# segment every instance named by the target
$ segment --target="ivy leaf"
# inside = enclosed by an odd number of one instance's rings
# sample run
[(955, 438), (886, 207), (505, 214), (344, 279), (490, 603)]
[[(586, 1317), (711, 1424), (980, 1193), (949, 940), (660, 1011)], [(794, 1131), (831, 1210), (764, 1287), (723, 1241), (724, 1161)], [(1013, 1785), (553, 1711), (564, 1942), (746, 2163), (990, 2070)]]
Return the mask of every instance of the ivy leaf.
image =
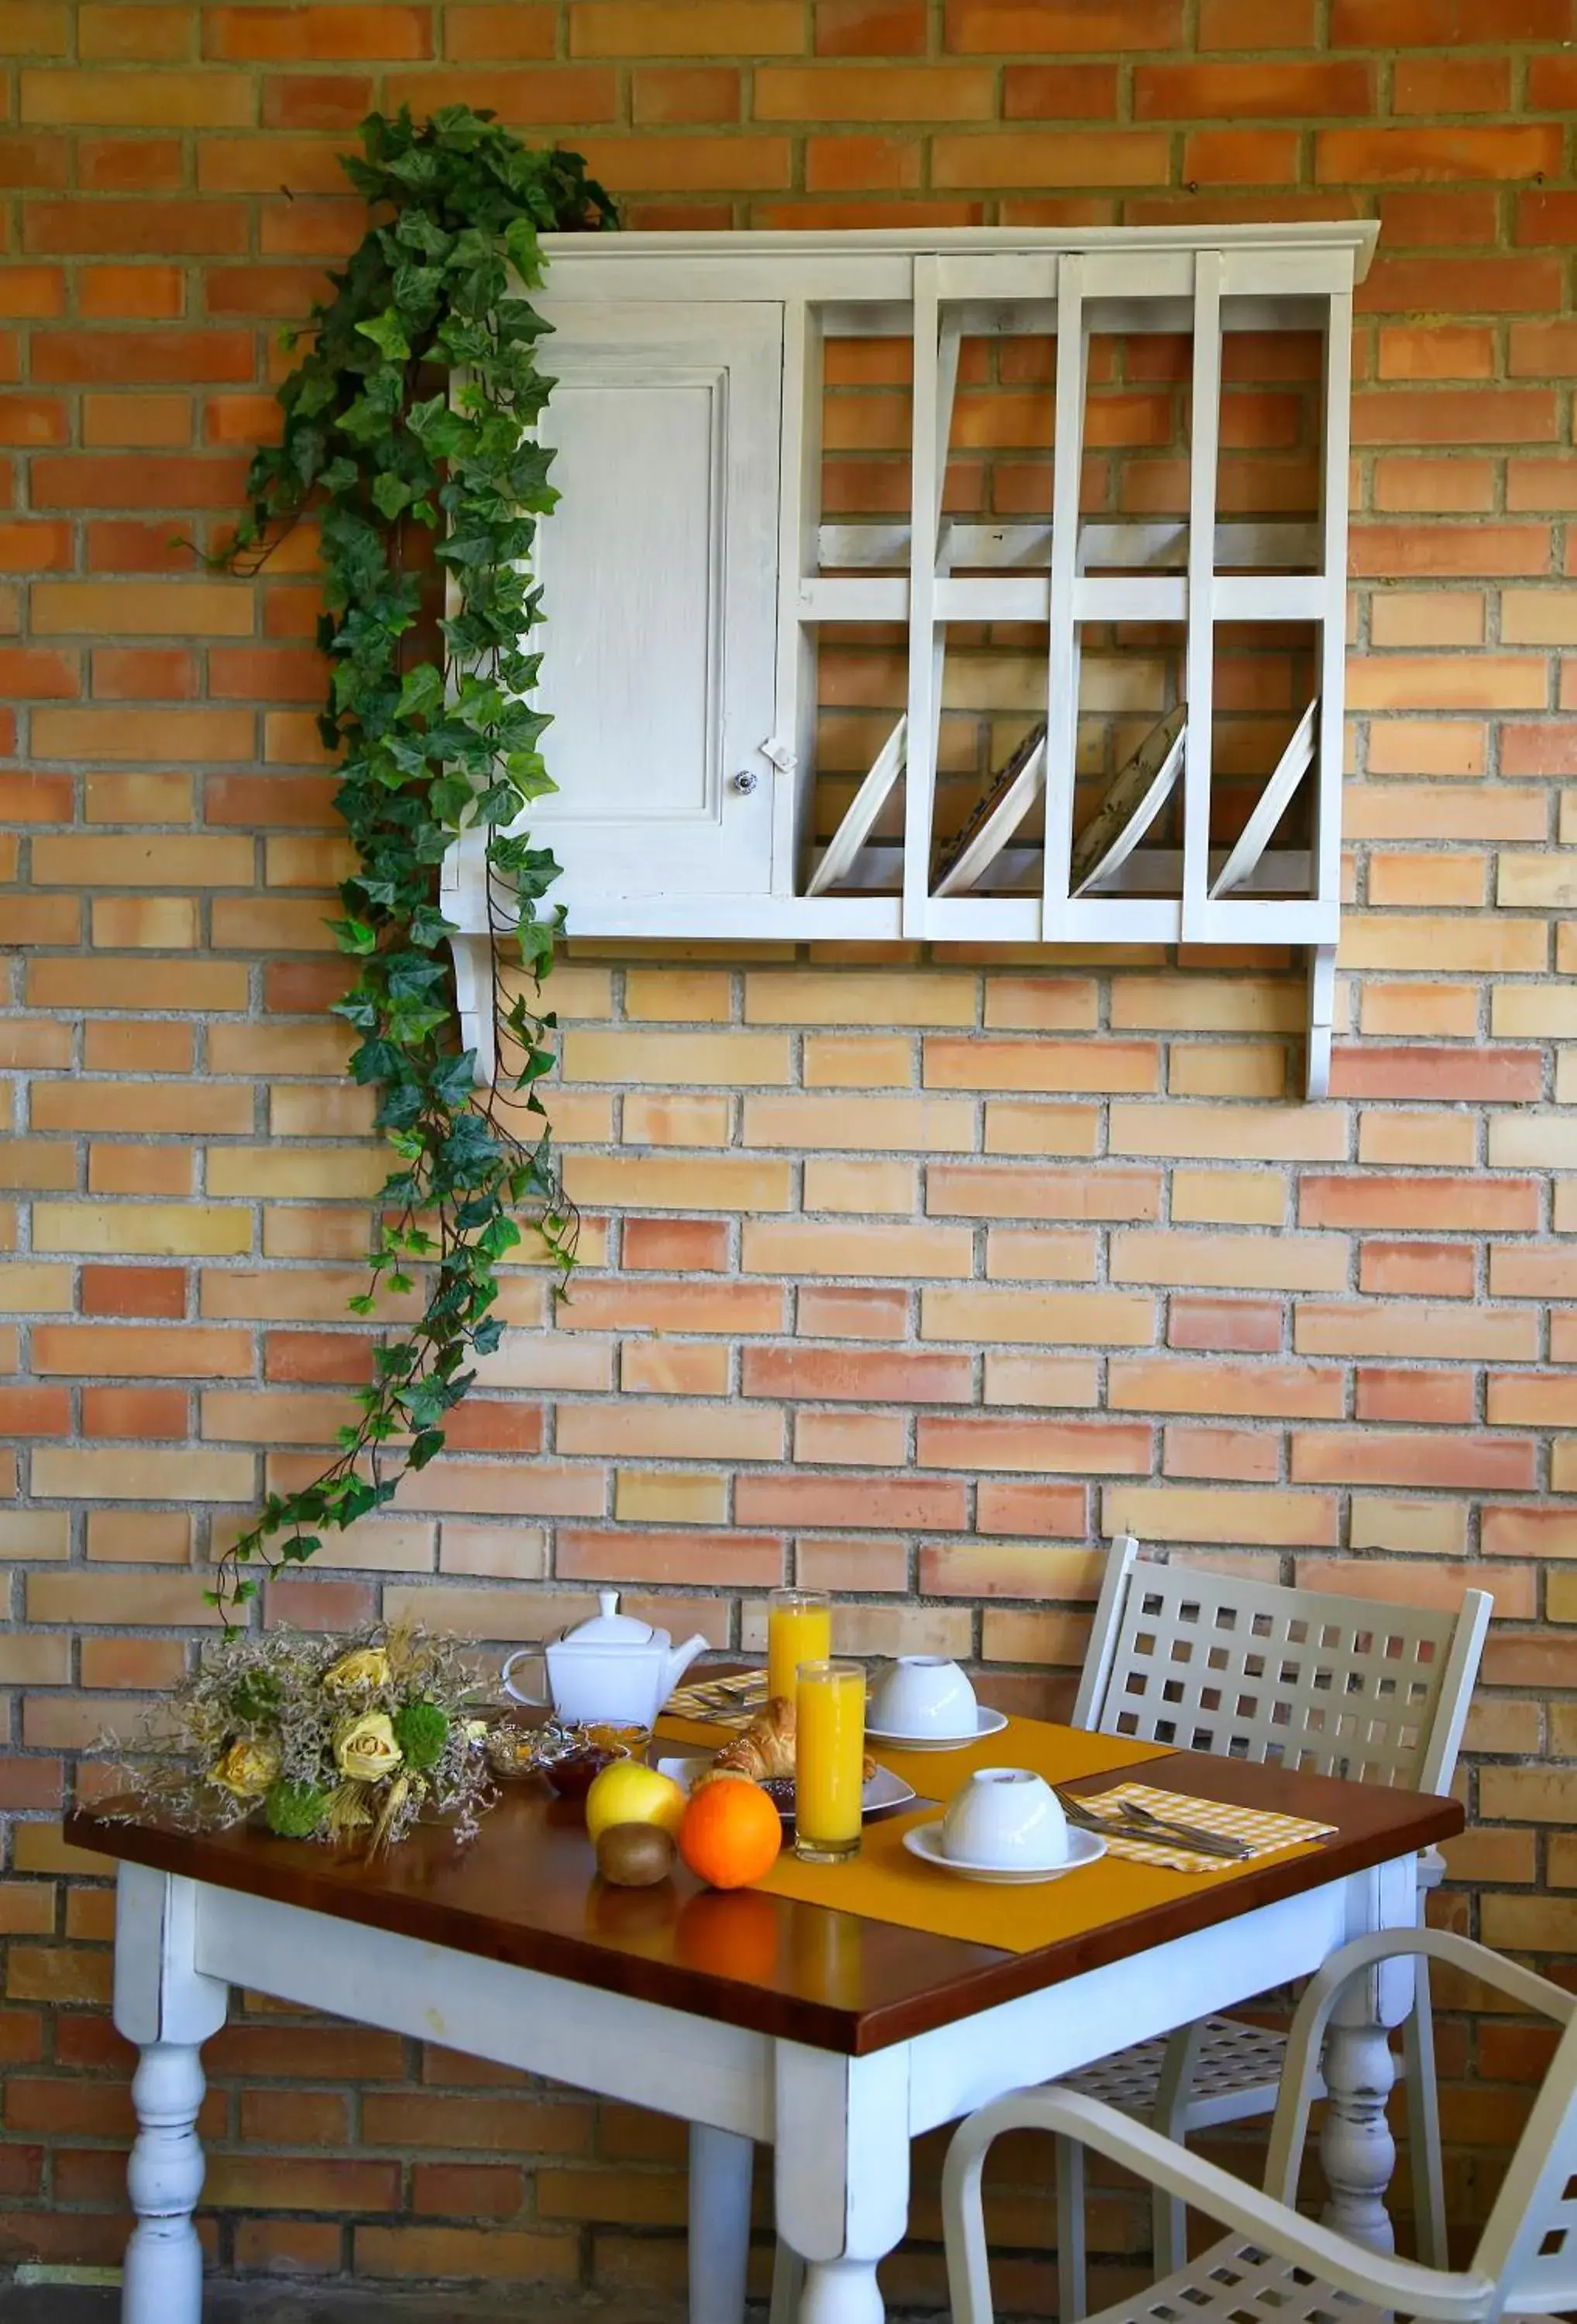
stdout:
[(355, 918), (326, 919), (324, 924), (335, 934), (342, 950), (354, 954), (367, 954), (376, 951), (378, 939), (376, 931), (364, 922)]
[(411, 352), (398, 310), (392, 307), (374, 318), (359, 320), (355, 327), (356, 331), (374, 344), (388, 363), (406, 362)]

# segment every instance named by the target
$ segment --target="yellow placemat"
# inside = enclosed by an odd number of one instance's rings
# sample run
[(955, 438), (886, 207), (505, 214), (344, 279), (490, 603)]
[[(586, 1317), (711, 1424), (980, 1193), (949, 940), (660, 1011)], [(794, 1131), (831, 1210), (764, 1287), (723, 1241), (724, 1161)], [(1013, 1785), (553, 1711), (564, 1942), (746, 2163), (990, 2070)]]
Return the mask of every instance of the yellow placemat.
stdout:
[[(1015, 1953), (1034, 1951), (1176, 1901), (1182, 1887), (1219, 1886), (1259, 1868), (1264, 1857), (1189, 1874), (1111, 1852), (1095, 1864), (1040, 1885), (1006, 1886), (965, 1880), (919, 1862), (902, 1848), (903, 1832), (938, 1815), (935, 1805), (866, 1822), (860, 1856), (843, 1866), (804, 1865), (786, 1851), (758, 1886), (770, 1894)], [(1007, 1728), (985, 1741), (954, 1753), (876, 1752), (880, 1761), (931, 1800), (945, 1802), (976, 1766), (994, 1765), (1028, 1766), (1055, 1783), (1173, 1757), (1172, 1750), (1028, 1720), (1010, 1719)], [(668, 1740), (718, 1745), (716, 1725), (664, 1718), (657, 1732)], [(1288, 1855), (1319, 1845), (1307, 1840)]]
[[(1087, 1803), (1093, 1815), (1120, 1819), (1125, 1808), (1139, 1807), (1240, 1842), (1249, 1849), (1250, 1860), (1332, 1835), (1336, 1826), (1230, 1803), (1209, 1801), (1129, 1781), (1099, 1794)], [(1108, 1848), (1131, 1859), (1189, 1873), (1215, 1869), (1217, 1859), (1176, 1844), (1111, 1835)]]
[[(1002, 1765), (1029, 1768), (1057, 1784), (1174, 1756), (1169, 1747), (1142, 1743), (1028, 1719), (1010, 1718), (1006, 1727), (994, 1735), (953, 1752), (908, 1752), (868, 1739), (867, 1748), (879, 1763), (908, 1783), (921, 1798), (947, 1802), (969, 1775), (980, 1767)], [(732, 1738), (715, 1720), (702, 1721), (664, 1716), (655, 1730), (659, 1738), (720, 1748)]]

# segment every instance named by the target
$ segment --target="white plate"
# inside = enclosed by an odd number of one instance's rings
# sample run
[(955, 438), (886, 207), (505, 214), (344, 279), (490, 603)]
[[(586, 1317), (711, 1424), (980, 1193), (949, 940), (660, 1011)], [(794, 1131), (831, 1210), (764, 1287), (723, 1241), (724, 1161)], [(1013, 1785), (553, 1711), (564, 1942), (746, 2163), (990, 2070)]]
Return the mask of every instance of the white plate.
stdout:
[(807, 897), (817, 897), (847, 876), (906, 763), (907, 715), (899, 719), (863, 779), (806, 887)]
[(1212, 899), (1224, 896), (1242, 881), (1254, 870), (1314, 757), (1317, 701), (1310, 702), (1236, 843), (1209, 890)]
[(953, 896), (973, 886), (1005, 848), (1044, 786), (1047, 739), (1044, 721), (1026, 740), (1029, 746), (1027, 754), (1023, 742), (987, 788), (981, 806), (988, 809), (980, 826), (939, 877), (934, 893), (939, 898)]
[(1084, 833), (1074, 841), (1070, 871), (1073, 896), (1081, 897), (1116, 873), (1139, 844), (1169, 798), (1183, 768), (1186, 738), (1186, 704), (1177, 706), (1148, 735), (1109, 786), (1094, 820), (1100, 820), (1111, 798), (1134, 793), (1133, 800), (1098, 860), (1079, 876), (1075, 867)]
[(985, 1706), (977, 1706), (977, 1726), (974, 1733), (959, 1736), (913, 1736), (879, 1728), (867, 1721), (866, 1735), (868, 1742), (907, 1750), (945, 1752), (962, 1748), (1001, 1732), (1008, 1723), (1007, 1715)]
[[(917, 1797), (914, 1788), (887, 1768), (878, 1767), (874, 1775), (864, 1785), (862, 1794), (862, 1812), (865, 1816), (907, 1804)], [(713, 1755), (698, 1751), (680, 1757), (664, 1757), (657, 1762), (658, 1772), (669, 1775), (687, 1794), (698, 1770), (708, 1762)], [(792, 1812), (786, 1809), (780, 1811), (786, 1821), (792, 1821)]]
[(1065, 1861), (1054, 1867), (1032, 1869), (1007, 1868), (945, 1855), (940, 1845), (941, 1818), (906, 1831), (902, 1837), (905, 1849), (923, 1862), (962, 1877), (1003, 1885), (1031, 1885), (1047, 1882), (1095, 1861), (1106, 1853), (1107, 1842), (1102, 1836), (1070, 1826), (1067, 1833), (1069, 1854)]

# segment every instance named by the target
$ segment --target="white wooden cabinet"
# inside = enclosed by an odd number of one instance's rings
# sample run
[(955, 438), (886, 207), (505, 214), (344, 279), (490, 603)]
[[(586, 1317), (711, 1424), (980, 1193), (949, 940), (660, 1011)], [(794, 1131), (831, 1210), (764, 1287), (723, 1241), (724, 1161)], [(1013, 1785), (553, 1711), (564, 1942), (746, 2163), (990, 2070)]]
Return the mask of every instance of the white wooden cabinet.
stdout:
[[(543, 422), (563, 503), (540, 530), (547, 761), (560, 788), (528, 818), (565, 867), (554, 891), (576, 933), (589, 936), (1306, 945), (1312, 965), (1308, 1090), (1324, 1093), (1338, 908), (1351, 290), (1368, 266), (1376, 228), (1345, 222), (1223, 228), (548, 236), (548, 364), (559, 382)], [(1171, 712), (1185, 715), (1153, 837), (1070, 876), (1077, 832), (1136, 737), (1120, 738), (1094, 783), (1087, 761), (1090, 647), (1150, 652), (1172, 640)], [(1047, 733), (1017, 793), (1035, 816), (950, 874), (939, 846), (960, 788), (946, 723), (982, 638), (1032, 638), (1041, 674), (1013, 692), (1020, 737), (1038, 708)], [(1233, 349), (1269, 346), (1265, 334), (1301, 334), (1315, 346), (1310, 500), (1283, 521), (1233, 499)], [(1088, 474), (1102, 445), (1091, 350), (1172, 340), (1185, 345), (1176, 388), (1186, 430), (1175, 505), (1145, 504), (1146, 483), (1091, 505)], [(843, 374), (838, 343), (898, 344), (907, 436), (896, 500), (875, 513), (827, 505), (829, 384)], [(1045, 451), (1011, 512), (952, 506), (978, 380), (1046, 378)], [(1308, 698), (1290, 699), (1261, 765), (1222, 767), (1216, 736), (1222, 640), (1278, 636), (1303, 634)], [(819, 764), (838, 706), (850, 652), (869, 638), (907, 638), (897, 699), (871, 708), (866, 753), (853, 768)], [(465, 1002), (480, 991), (488, 910), (479, 847), (456, 848), (445, 874)]]

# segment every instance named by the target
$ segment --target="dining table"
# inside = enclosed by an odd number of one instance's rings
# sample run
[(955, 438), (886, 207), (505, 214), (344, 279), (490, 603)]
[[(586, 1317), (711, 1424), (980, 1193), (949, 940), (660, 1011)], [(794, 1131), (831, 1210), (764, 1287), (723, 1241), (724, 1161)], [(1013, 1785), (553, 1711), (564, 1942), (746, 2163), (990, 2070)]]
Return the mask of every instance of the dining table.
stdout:
[[(1347, 1939), (1416, 1920), (1416, 1855), (1462, 1828), (1458, 1802), (1015, 1719), (1002, 1734), (946, 1752), (878, 1752), (919, 1797), (866, 1831), (864, 1851), (850, 1867), (798, 1865), (789, 1850), (757, 1886), (708, 1890), (682, 1868), (650, 1888), (615, 1888), (598, 1877), (581, 1806), (555, 1797), (540, 1777), (508, 1786), (468, 1843), (434, 1821), (376, 1858), (244, 1827), (192, 1832), (108, 1802), (67, 1820), (71, 1844), (117, 1861), (114, 2020), (139, 2052), (128, 2182), (134, 2221), (123, 2273), (123, 2324), (200, 2324), (201, 2046), (225, 2023), (232, 1987), (386, 2030), (681, 2119), (690, 2126), (689, 2324), (741, 2324), (755, 2149), (771, 2149), (776, 2233), (796, 2259), (797, 2324), (881, 2324), (878, 2266), (907, 2232), (912, 2141), (1013, 2089), (1055, 2078), (1314, 1971)], [(1135, 1778), (1177, 1801), (1302, 1819), (1325, 1828), (1320, 1838), (1194, 1875), (1111, 1856), (1043, 1886), (978, 1886), (915, 1860), (901, 1840), (982, 1765), (1032, 1765), (1079, 1800)], [(1405, 1960), (1357, 1983), (1327, 2035), (1322, 2153), (1333, 2223), (1379, 2249), (1391, 2246), (1385, 2196), (1395, 2158), (1384, 2109), (1393, 2074), (1388, 2037), (1412, 2001)], [(694, 1748), (705, 1729), (658, 1729)]]

